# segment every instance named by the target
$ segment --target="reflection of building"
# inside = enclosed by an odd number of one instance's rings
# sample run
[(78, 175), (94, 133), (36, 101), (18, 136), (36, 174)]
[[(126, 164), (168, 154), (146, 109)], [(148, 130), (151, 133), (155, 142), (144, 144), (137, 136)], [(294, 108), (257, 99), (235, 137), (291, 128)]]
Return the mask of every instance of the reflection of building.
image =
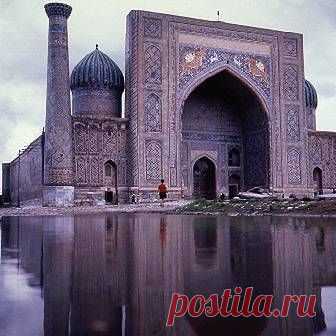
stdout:
[[(314, 293), (312, 277), (313, 275), (313, 269), (312, 258), (314, 249), (312, 233), (305, 226), (305, 221), (300, 219), (291, 219), (285, 218), (276, 222), (272, 227), (273, 253), (273, 277), (275, 300), (276, 304), (281, 307), (283, 296), (287, 294), (295, 294), (300, 295), (305, 294), (309, 295)], [(292, 305), (287, 319), (276, 319), (272, 320), (271, 325), (272, 335), (280, 335), (284, 334), (289, 336), (304, 335), (308, 336), (313, 334), (312, 321), (308, 318), (299, 318), (296, 314), (296, 306)]]
[(189, 327), (184, 320), (178, 321), (175, 328), (171, 330), (166, 330), (165, 325), (171, 297), (173, 292), (183, 292), (182, 286), (184, 277), (182, 259), (183, 261), (183, 232), (182, 219), (178, 217), (173, 218), (165, 216), (150, 216), (143, 215), (134, 217), (132, 226), (130, 228), (130, 259), (131, 263), (130, 274), (129, 290), (130, 297), (129, 301), (130, 311), (129, 321), (131, 321), (130, 328), (130, 335), (159, 335), (164, 334), (177, 336), (180, 335), (192, 335)]
[(73, 311), (71, 315), (71, 329), (75, 335), (85, 335), (88, 330), (94, 330), (97, 326), (106, 330), (108, 327), (107, 323), (109, 314), (108, 305), (109, 298), (107, 294), (106, 263), (105, 257), (106, 253), (105, 238), (106, 232), (104, 216), (97, 216), (89, 217), (85, 216), (75, 217), (74, 224), (74, 232), (73, 261), (72, 268), (73, 272), (72, 281), (76, 285), (72, 287), (72, 301)]
[[(335, 132), (316, 131), (315, 113), (317, 106), (317, 94), (312, 84), (304, 79), (303, 37), (297, 34), (132, 10), (127, 17), (125, 83), (121, 69), (97, 47), (77, 64), (69, 77), (67, 21), (71, 13), (71, 7), (65, 4), (53, 3), (45, 6), (49, 21), (47, 106), (45, 132), (11, 163), (3, 166), (3, 190), (13, 203), (19, 200), (43, 199), (45, 205), (94, 204), (128, 202), (130, 195), (134, 193), (140, 201), (149, 201), (156, 197), (157, 184), (163, 176), (170, 190), (169, 197), (174, 198), (201, 196), (212, 198), (221, 193), (233, 196), (241, 189), (262, 186), (286, 196), (293, 194), (300, 196), (336, 189)], [(126, 84), (125, 115), (123, 119), (121, 99)], [(72, 108), (70, 100), (70, 87), (72, 91)]]
[[(20, 224), (14, 217), (1, 226), (1, 244), (2, 254), (15, 253), (19, 248), (20, 267), (32, 275), (31, 286), (41, 286), (44, 300), (44, 327), (46, 335), (100, 335), (121, 334), (141, 336), (153, 335), (198, 335), (211, 334), (223, 330), (232, 335), (246, 334), (268, 336), (283, 336), (312, 335), (314, 330), (321, 330), (326, 326), (321, 304), (321, 287), (336, 285), (336, 276), (334, 266), (336, 229), (327, 223), (316, 224), (313, 220), (270, 218), (217, 218), (182, 216), (97, 215), (72, 217), (20, 218)], [(293, 306), (287, 319), (177, 319), (173, 329), (165, 329), (165, 323), (172, 293), (177, 292), (189, 295), (200, 294), (207, 296), (214, 293), (221, 295), (225, 288), (254, 286), (254, 294), (274, 294), (277, 307), (285, 294), (317, 294), (319, 299), (317, 309), (318, 315), (314, 320), (297, 317)]]
[[(313, 281), (314, 289), (319, 299), (319, 308), (314, 327), (316, 331), (319, 331), (329, 327), (326, 323), (325, 318), (325, 313), (322, 309), (323, 302), (321, 296), (321, 292), (322, 288), (331, 287), (331, 293), (334, 291), (336, 283), (336, 268), (335, 264), (336, 256), (336, 234), (333, 222), (329, 223), (322, 221), (320, 225), (314, 225), (312, 220), (310, 228), (312, 232), (313, 244), (315, 245), (313, 257)], [(331, 302), (335, 299), (331, 297)]]

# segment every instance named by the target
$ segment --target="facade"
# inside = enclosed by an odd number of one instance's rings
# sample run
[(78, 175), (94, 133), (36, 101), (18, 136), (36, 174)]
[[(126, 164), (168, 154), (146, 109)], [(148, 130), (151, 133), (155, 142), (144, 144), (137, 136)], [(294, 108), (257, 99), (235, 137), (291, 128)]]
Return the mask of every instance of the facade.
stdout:
[[(240, 190), (247, 190), (254, 187), (263, 187), (275, 194), (302, 197), (333, 190), (336, 186), (336, 133), (316, 131), (315, 113), (317, 106), (317, 92), (304, 76), (303, 36), (298, 34), (141, 11), (131, 11), (127, 17), (125, 61), (125, 79), (119, 67), (97, 47), (93, 52), (85, 56), (69, 75), (67, 23), (72, 8), (68, 5), (53, 3), (45, 6), (49, 21), (47, 100), (45, 134), (35, 144), (39, 149), (41, 166), (37, 170), (42, 174), (38, 188), (44, 205), (98, 204), (129, 202), (133, 196), (140, 202), (157, 200), (157, 187), (161, 177), (168, 184), (170, 199), (198, 197), (213, 198), (220, 194), (234, 196)], [(16, 164), (17, 160), (3, 166), (3, 172), (12, 178), (4, 178), (3, 189), (15, 204), (17, 197), (13, 195), (19, 190), (29, 188), (18, 183)], [(125, 113), (122, 113), (121, 99), (125, 86)], [(24, 175), (32, 174), (26, 165), (27, 171), (19, 170)], [(28, 161), (34, 158), (24, 151)], [(24, 200), (32, 199), (28, 192)], [(70, 99), (70, 88), (72, 92), (72, 109)]]

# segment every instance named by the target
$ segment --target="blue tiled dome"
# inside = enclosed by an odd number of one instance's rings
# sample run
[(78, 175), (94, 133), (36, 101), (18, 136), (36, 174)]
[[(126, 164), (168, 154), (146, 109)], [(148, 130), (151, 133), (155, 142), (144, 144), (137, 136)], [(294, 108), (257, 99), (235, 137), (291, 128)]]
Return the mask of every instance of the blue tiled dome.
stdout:
[(305, 80), (305, 97), (306, 107), (315, 109), (317, 108), (318, 100), (316, 89), (314, 87), (308, 80)]
[(105, 88), (116, 89), (122, 91), (124, 90), (124, 77), (122, 72), (116, 63), (109, 57), (98, 49), (98, 45), (96, 45), (96, 49), (92, 52), (84, 57), (75, 67), (72, 72), (71, 77), (71, 83), (70, 85), (72, 90), (78, 88)]

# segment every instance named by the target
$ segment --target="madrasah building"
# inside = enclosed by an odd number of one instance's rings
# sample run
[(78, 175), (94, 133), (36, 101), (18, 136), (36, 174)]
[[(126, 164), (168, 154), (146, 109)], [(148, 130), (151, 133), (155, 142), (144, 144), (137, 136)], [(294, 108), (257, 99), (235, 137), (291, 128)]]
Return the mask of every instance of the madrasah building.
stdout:
[[(303, 36), (299, 34), (135, 10), (128, 13), (126, 26), (125, 75), (116, 63), (97, 46), (76, 65), (70, 74), (69, 68), (67, 23), (72, 10), (71, 6), (61, 3), (49, 3), (44, 7), (49, 20), (46, 107), (45, 131), (11, 162), (3, 164), (3, 195), (14, 204), (22, 202), (39, 202), (46, 206), (82, 204), (128, 203), (133, 196), (139, 203), (157, 200), (157, 187), (162, 177), (169, 188), (168, 196), (170, 200), (197, 197), (214, 198), (221, 193), (230, 196), (257, 186), (265, 188), (275, 195), (303, 197), (332, 191), (336, 186), (336, 132), (316, 131), (317, 92), (304, 75)], [(125, 110), (122, 114), (122, 96), (125, 90)]]

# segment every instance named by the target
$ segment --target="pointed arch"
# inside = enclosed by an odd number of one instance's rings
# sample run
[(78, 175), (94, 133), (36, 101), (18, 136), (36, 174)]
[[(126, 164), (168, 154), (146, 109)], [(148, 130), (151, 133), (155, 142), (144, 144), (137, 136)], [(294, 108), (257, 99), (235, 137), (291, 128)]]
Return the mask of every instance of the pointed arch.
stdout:
[(192, 156), (191, 151), (195, 153), (208, 154), (214, 153), (219, 166), (216, 183), (219, 192), (229, 193), (229, 187), (227, 169), (233, 169), (240, 171), (241, 182), (237, 183), (236, 194), (240, 189), (247, 190), (256, 186), (267, 188), (271, 185), (270, 167), (271, 157), (271, 132), (269, 118), (269, 111), (266, 99), (259, 91), (257, 87), (247, 78), (228, 65), (221, 64), (207, 73), (202, 73), (192, 80), (181, 95), (178, 128), (179, 144), (188, 143), (188, 153), (183, 155), (190, 162), (183, 162), (184, 166), (189, 166), (190, 178), (186, 191), (190, 196), (193, 192), (194, 162), (190, 160)]
[(104, 164), (104, 175), (105, 195), (105, 199), (106, 203), (113, 204), (117, 204), (118, 202), (118, 183), (117, 166), (115, 162), (111, 160), (107, 160)]
[(177, 104), (179, 113), (179, 129), (181, 129), (182, 118), (181, 118), (185, 102), (188, 98), (191, 93), (199, 86), (207, 80), (212, 77), (222, 72), (227, 72), (232, 76), (236, 78), (252, 93), (256, 96), (264, 111), (269, 123), (270, 117), (270, 113), (267, 101), (265, 97), (258, 89), (255, 84), (248, 77), (243, 74), (238, 72), (235, 68), (230, 65), (226, 63), (218, 63), (215, 67), (210, 70), (208, 68), (206, 72), (202, 72), (191, 81), (180, 96)]
[(314, 193), (316, 196), (319, 195), (323, 194), (323, 180), (322, 169), (318, 167), (315, 167), (313, 170), (313, 177), (314, 189)]

